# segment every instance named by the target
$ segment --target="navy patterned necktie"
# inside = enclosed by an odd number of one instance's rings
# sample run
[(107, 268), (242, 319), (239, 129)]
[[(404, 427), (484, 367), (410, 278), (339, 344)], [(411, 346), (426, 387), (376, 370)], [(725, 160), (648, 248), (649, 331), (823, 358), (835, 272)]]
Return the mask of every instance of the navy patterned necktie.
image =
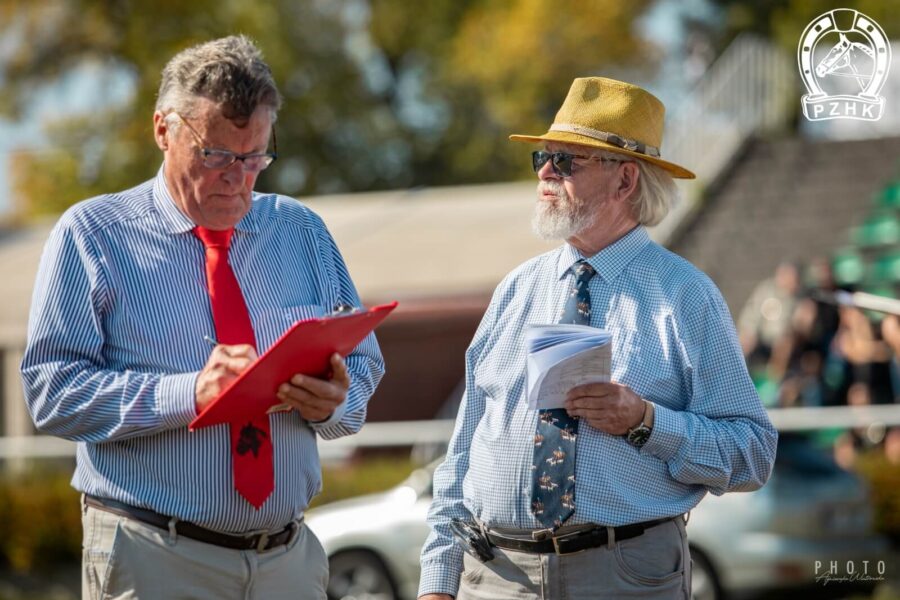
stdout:
[[(578, 420), (569, 416), (565, 409), (546, 409), (540, 411), (534, 443), (532, 498), (532, 511), (536, 519), (545, 527), (558, 529), (575, 511), (575, 455)], [(590, 325), (591, 303), (588, 284), (595, 271), (591, 265), (580, 259), (574, 266), (575, 282), (567, 301), (560, 320), (560, 324), (575, 324)]]

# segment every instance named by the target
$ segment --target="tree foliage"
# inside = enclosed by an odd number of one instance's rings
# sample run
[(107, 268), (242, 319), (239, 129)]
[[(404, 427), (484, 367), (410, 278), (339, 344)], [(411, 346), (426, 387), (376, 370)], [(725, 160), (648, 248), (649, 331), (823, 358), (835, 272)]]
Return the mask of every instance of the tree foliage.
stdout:
[(719, 46), (724, 49), (739, 33), (749, 32), (768, 38), (791, 53), (796, 53), (799, 39), (807, 24), (816, 17), (837, 7), (857, 10), (875, 20), (884, 30), (889, 39), (897, 39), (900, 34), (900, 15), (897, 2), (878, 0), (845, 0), (839, 4), (801, 0), (711, 0), (723, 13), (723, 25), (719, 31)]
[(161, 69), (170, 57), (191, 44), (234, 33), (246, 33), (260, 45), (286, 99), (277, 124), (280, 160), (262, 175), (258, 187), (295, 195), (504, 180), (527, 172), (526, 152), (507, 144), (509, 132), (544, 132), (573, 78), (647, 62), (650, 48), (635, 34), (633, 24), (651, 0), (625, 3), (612, 0), (578, 0), (560, 5), (532, 0), (431, 0), (419, 4), (401, 0), (274, 0), (253, 3), (235, 0), (158, 0), (152, 3), (129, 0), (0, 0), (0, 23), (5, 23), (0, 44), (1, 112), (14, 119), (26, 114), (39, 92), (87, 64), (97, 64), (135, 82), (132, 96), (122, 104), (104, 104), (84, 114), (64, 112), (45, 122), (46, 148), (16, 153), (12, 167), (17, 203), (26, 214), (57, 212), (81, 198), (129, 187), (153, 175), (162, 158), (152, 139), (151, 116)]

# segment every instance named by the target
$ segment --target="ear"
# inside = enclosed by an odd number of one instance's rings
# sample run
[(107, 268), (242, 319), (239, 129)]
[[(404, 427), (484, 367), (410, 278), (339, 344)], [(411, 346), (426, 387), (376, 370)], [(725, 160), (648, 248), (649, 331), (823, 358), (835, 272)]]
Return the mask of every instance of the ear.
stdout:
[(155, 111), (153, 115), (153, 125), (155, 141), (160, 149), (165, 152), (169, 149), (169, 136), (170, 130), (164, 115), (159, 111)]
[(619, 185), (616, 191), (617, 198), (622, 200), (629, 201), (636, 192), (638, 186), (640, 171), (637, 165), (633, 162), (625, 162), (620, 164), (620, 180)]

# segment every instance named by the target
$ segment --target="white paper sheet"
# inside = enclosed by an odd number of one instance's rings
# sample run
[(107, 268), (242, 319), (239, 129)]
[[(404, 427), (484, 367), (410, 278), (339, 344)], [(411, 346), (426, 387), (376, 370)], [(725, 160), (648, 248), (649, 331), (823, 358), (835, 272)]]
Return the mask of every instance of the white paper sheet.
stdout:
[(611, 335), (606, 331), (582, 325), (536, 325), (526, 328), (525, 337), (527, 353), (527, 384), (529, 409), (563, 408), (567, 391), (581, 384), (610, 381), (611, 367)]

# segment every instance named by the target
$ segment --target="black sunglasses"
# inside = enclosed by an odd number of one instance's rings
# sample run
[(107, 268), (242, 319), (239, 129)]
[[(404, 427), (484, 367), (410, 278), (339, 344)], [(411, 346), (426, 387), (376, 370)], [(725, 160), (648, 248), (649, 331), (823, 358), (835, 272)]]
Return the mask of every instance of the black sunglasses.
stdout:
[(602, 162), (611, 162), (615, 163), (628, 162), (623, 160), (594, 156), (577, 155), (564, 152), (533, 151), (532, 156), (532, 163), (533, 169), (536, 173), (549, 161), (551, 161), (551, 167), (556, 175), (562, 177), (572, 177), (572, 167), (574, 159), (593, 160), (598, 160)]

